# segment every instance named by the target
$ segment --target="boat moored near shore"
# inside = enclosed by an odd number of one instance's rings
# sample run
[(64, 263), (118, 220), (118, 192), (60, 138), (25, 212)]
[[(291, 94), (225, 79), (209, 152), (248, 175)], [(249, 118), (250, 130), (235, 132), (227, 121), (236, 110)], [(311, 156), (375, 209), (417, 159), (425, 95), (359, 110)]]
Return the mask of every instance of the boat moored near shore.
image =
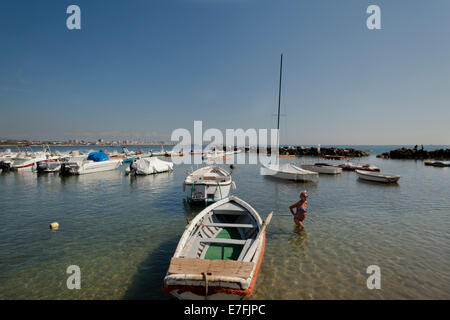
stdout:
[(230, 173), (216, 165), (209, 166), (203, 167), (193, 172), (186, 177), (183, 185), (183, 189), (186, 193), (187, 201), (191, 203), (205, 203), (205, 204), (218, 201), (228, 197), (230, 192), (231, 188), (235, 186)]
[(370, 181), (384, 183), (398, 183), (396, 182), (400, 179), (399, 175), (386, 174), (377, 172), (372, 172), (361, 170), (356, 170), (359, 179)]
[(264, 223), (256, 210), (244, 201), (234, 196), (229, 197), (207, 207), (192, 220), (180, 239), (163, 282), (163, 291), (179, 299), (198, 300), (238, 300), (249, 296), (253, 293), (257, 277), (263, 258), (266, 238), (265, 229), (273, 215), (270, 214)]
[(110, 159), (106, 153), (101, 151), (97, 152), (91, 152), (87, 158), (81, 157), (83, 158), (72, 159), (65, 163), (61, 172), (65, 174), (79, 175), (84, 174), (99, 172), (113, 170), (117, 169), (122, 163), (122, 159)]
[(334, 175), (342, 173), (342, 168), (324, 163), (318, 163), (314, 164), (303, 164), (300, 166), (304, 169), (322, 174), (329, 174)]
[(172, 171), (173, 169), (173, 163), (171, 162), (161, 160), (156, 157), (149, 157), (145, 158), (139, 158), (134, 160), (126, 170), (126, 174), (143, 175), (147, 175), (165, 172)]

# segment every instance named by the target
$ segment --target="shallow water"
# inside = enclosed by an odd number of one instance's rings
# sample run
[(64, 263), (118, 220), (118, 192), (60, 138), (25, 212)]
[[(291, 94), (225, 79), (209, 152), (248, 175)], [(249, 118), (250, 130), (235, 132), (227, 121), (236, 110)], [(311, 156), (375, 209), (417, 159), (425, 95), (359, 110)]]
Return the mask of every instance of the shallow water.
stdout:
[[(266, 251), (252, 299), (450, 299), (450, 168), (425, 167), (422, 161), (381, 160), (371, 156), (360, 161), (378, 166), (384, 171), (401, 175), (398, 185), (384, 185), (359, 181), (354, 172), (345, 172), (337, 177), (321, 176), (317, 184), (280, 181), (259, 175), (259, 165), (237, 165), (232, 175), (238, 189), (231, 191), (249, 203), (265, 218), (270, 211), (274, 211), (274, 217), (267, 231)], [(169, 299), (160, 288), (171, 257), (188, 219), (192, 219), (202, 208), (185, 204), (182, 183), (191, 165), (176, 165), (174, 172), (142, 177), (124, 176), (124, 169), (75, 177), (61, 177), (57, 174), (39, 175), (30, 172), (0, 174), (0, 299)], [(306, 188), (309, 194), (309, 207), (305, 231), (297, 231), (287, 207), (297, 200), (299, 192)], [(370, 264), (381, 267), (381, 290), (368, 290), (366, 269)], [(66, 268), (77, 264), (81, 269), (81, 290), (68, 290)], [(283, 161), (314, 162), (318, 159), (303, 157)], [(60, 229), (52, 232), (47, 226), (54, 221), (59, 221)]]

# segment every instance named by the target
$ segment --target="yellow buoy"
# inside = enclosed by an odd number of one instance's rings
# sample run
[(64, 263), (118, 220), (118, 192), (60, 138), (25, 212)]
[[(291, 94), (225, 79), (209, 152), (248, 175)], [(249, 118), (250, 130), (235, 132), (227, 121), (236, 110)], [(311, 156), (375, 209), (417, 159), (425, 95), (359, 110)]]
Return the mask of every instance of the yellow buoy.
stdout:
[(50, 223), (50, 229), (55, 230), (59, 228), (59, 224), (56, 222), (52, 222), (54, 223)]

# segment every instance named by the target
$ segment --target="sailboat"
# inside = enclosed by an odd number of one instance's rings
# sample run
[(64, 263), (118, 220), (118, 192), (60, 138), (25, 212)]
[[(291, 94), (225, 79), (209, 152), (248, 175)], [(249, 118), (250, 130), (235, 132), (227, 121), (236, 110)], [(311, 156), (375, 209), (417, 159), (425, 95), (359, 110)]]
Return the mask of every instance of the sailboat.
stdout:
[[(318, 178), (318, 174), (319, 173), (303, 169), (291, 163), (288, 163), (280, 165), (278, 155), (277, 155), (275, 163), (262, 166), (260, 171), (261, 175), (270, 176), (280, 179), (286, 180), (301, 181), (314, 181)], [(279, 91), (278, 108), (277, 136), (277, 148), (279, 148), (280, 136), (279, 138), (280, 129), (279, 131), (280, 123), (280, 110), (281, 94), (282, 74), (283, 54), (281, 54), (280, 67)]]

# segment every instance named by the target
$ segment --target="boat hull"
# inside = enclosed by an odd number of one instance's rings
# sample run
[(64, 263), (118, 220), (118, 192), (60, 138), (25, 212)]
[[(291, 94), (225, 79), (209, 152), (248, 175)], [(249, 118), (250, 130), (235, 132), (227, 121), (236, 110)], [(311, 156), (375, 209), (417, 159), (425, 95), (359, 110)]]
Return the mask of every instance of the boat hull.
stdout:
[(185, 182), (185, 186), (186, 198), (189, 203), (213, 203), (226, 198), (230, 196), (229, 195), (231, 190), (232, 181), (225, 183), (214, 184), (216, 185), (208, 184), (195, 183), (191, 184)]
[(389, 175), (374, 174), (371, 172), (365, 172), (361, 170), (356, 170), (359, 179), (375, 182), (384, 183), (397, 183), (401, 176)]
[(300, 166), (303, 167), (301, 168), (311, 171), (316, 172), (322, 174), (327, 174), (334, 175), (342, 173), (342, 168), (330, 166), (315, 165), (309, 164), (305, 164)]
[(79, 162), (69, 162), (64, 164), (64, 172), (68, 174), (77, 175), (88, 174), (93, 173), (113, 170), (117, 169), (120, 165), (122, 161), (118, 159), (111, 160), (103, 161), (99, 162), (95, 162), (90, 160)]
[(317, 176), (318, 176), (317, 172), (313, 172), (306, 170), (301, 169), (290, 172), (281, 170), (271, 166), (263, 166), (260, 171), (261, 175), (267, 176), (271, 176), (279, 179), (286, 180), (295, 181), (308, 182), (308, 181), (312, 182), (316, 181)]
[(208, 295), (205, 295), (205, 288), (203, 280), (199, 280), (197, 286), (193, 285), (185, 286), (187, 285), (173, 285), (163, 286), (163, 291), (170, 294), (174, 297), (181, 300), (235, 300), (241, 300), (250, 296), (253, 294), (257, 277), (262, 263), (265, 249), (266, 233), (264, 232), (262, 239), (261, 248), (253, 278), (248, 289), (239, 289), (227, 288), (219, 286), (213, 286), (213, 284), (209, 284)]
[(130, 173), (136, 175), (148, 175), (166, 172), (173, 170), (173, 163), (161, 160), (157, 158), (153, 157), (152, 158), (136, 159), (130, 166)]
[(28, 160), (15, 160), (12, 164), (10, 168), (11, 171), (32, 171), (36, 170), (37, 166), (37, 162), (41, 161), (43, 159), (30, 159)]
[[(187, 226), (178, 244), (163, 282), (163, 291), (170, 294), (179, 299), (208, 300), (238, 300), (249, 296), (253, 293), (258, 274), (264, 255), (266, 235), (265, 230), (265, 224), (255, 209), (239, 198), (232, 195), (229, 199), (225, 199), (205, 208)], [(234, 258), (228, 254), (224, 257), (224, 245), (228, 246), (232, 243), (236, 245), (242, 245), (242, 249), (236, 252)], [(210, 252), (209, 244), (213, 243), (222, 244), (222, 258), (220, 258), (220, 251)], [(237, 228), (232, 238), (224, 236), (223, 231), (232, 227)], [(269, 222), (272, 214), (268, 218)]]

